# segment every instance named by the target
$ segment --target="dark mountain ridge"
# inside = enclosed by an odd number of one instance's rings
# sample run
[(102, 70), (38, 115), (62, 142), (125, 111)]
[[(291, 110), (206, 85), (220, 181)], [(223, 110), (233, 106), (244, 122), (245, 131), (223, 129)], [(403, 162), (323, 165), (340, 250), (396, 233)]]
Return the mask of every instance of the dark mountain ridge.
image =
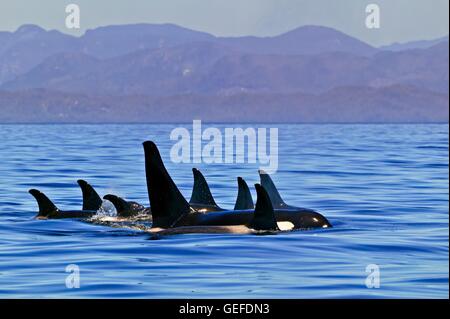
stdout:
[(449, 59), (448, 42), (443, 41), (402, 50), (379, 50), (331, 28), (306, 26), (272, 37), (219, 37), (169, 24), (159, 25), (138, 24), (102, 27), (87, 31), (82, 37), (73, 37), (54, 30), (48, 31), (34, 25), (24, 25), (14, 32), (0, 32), (0, 122), (158, 122), (187, 121), (197, 117), (207, 121), (328, 122), (448, 122), (448, 64)]

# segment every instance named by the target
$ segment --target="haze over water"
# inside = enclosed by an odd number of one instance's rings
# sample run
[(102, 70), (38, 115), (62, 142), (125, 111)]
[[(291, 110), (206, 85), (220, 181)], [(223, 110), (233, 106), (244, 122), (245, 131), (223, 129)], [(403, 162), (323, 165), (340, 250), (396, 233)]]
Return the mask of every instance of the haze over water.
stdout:
[[(27, 190), (36, 187), (44, 192), (62, 209), (81, 209), (81, 194), (75, 180), (82, 178), (90, 182), (100, 194), (115, 193), (148, 206), (142, 142), (149, 139), (157, 143), (170, 173), (186, 198), (190, 197), (193, 182), (191, 168), (196, 166), (204, 173), (218, 204), (226, 208), (233, 208), (237, 193), (236, 176), (243, 176), (251, 187), (258, 180), (258, 164), (173, 164), (169, 158), (169, 151), (174, 142), (169, 140), (170, 131), (178, 125), (0, 125), (0, 170), (0, 298), (23, 297), (71, 297), (208, 298), (270, 297), (281, 298), (381, 298), (448, 298), (449, 256), (448, 246), (449, 204), (448, 179), (448, 125), (279, 125), (279, 169), (273, 178), (287, 204), (316, 209), (325, 215), (335, 227), (331, 229), (286, 233), (269, 236), (239, 235), (178, 235), (157, 240), (149, 240), (149, 235), (139, 231), (95, 225), (77, 220), (33, 220), (38, 206)], [(80, 267), (80, 289), (67, 289), (65, 267), (73, 263)], [(367, 289), (365, 282), (369, 263), (380, 266), (381, 286), (377, 289)], [(214, 125), (222, 129), (230, 125)], [(274, 126), (259, 124), (258, 128)]]

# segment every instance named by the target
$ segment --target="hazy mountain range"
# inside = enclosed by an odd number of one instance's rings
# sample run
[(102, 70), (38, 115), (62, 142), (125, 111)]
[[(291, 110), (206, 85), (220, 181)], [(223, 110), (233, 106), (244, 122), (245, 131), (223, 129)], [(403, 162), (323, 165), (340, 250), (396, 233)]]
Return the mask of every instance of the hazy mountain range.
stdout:
[(399, 51), (411, 49), (425, 49), (440, 43), (449, 41), (449, 37), (447, 35), (446, 37), (442, 37), (437, 39), (431, 40), (414, 41), (410, 42), (400, 43), (395, 43), (388, 45), (380, 47), (381, 50)]
[(448, 122), (449, 64), (448, 37), (430, 41), (421, 41), (376, 48), (333, 29), (315, 26), (301, 27), (275, 37), (247, 37), (225, 38), (168, 24), (159, 25), (140, 24), (103, 27), (88, 31), (82, 37), (74, 37), (55, 31), (47, 31), (32, 25), (24, 25), (14, 32), (0, 32), (0, 122), (152, 122), (189, 121), (195, 118), (212, 121), (333, 122)]

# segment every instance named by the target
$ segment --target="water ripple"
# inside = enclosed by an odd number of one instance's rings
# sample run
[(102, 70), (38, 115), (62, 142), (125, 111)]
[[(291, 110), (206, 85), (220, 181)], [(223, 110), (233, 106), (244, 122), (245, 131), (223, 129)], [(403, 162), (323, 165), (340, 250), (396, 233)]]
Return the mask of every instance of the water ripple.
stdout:
[[(63, 209), (81, 209), (81, 194), (75, 180), (82, 178), (92, 183), (101, 194), (114, 193), (148, 205), (141, 141), (148, 139), (156, 140), (169, 171), (185, 196), (190, 197), (192, 184), (191, 167), (196, 166), (203, 171), (219, 204), (229, 208), (233, 207), (237, 191), (236, 176), (242, 176), (251, 185), (258, 181), (257, 164), (175, 164), (169, 161), (168, 154), (173, 142), (169, 140), (169, 132), (176, 125), (0, 125), (0, 138), (3, 142), (0, 151), (2, 177), (0, 191), (0, 297), (177, 298), (230, 297), (273, 298), (448, 298), (448, 193), (448, 125), (279, 125), (279, 170), (273, 177), (286, 201), (290, 204), (317, 209), (329, 217), (335, 227), (331, 229), (263, 236), (216, 234), (211, 235), (197, 234), (179, 235), (152, 241), (149, 234), (135, 229), (110, 227), (77, 220), (33, 220), (37, 206), (27, 190), (35, 186), (45, 192)], [(65, 288), (66, 267), (69, 263), (80, 266), (81, 286), (78, 290)], [(380, 267), (381, 288), (366, 289), (366, 267), (375, 263)]]

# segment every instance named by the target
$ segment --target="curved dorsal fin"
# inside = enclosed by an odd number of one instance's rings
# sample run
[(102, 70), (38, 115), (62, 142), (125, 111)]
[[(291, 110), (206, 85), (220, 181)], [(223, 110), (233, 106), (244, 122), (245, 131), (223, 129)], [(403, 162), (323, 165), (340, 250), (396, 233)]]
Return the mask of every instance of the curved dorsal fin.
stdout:
[(103, 198), (111, 202), (115, 208), (117, 213), (117, 216), (122, 217), (126, 217), (130, 215), (131, 215), (131, 208), (128, 202), (122, 198), (118, 196), (110, 194), (106, 194)]
[(43, 193), (36, 189), (30, 189), (29, 192), (36, 200), (38, 204), (39, 210), (38, 216), (45, 217), (58, 213), (59, 210), (49, 198)]
[(88, 210), (95, 211), (99, 210), (102, 204), (102, 200), (98, 194), (91, 185), (84, 180), (79, 179), (77, 182), (81, 189), (82, 190), (83, 202), (82, 210)]
[(239, 210), (254, 209), (254, 205), (251, 193), (247, 184), (243, 178), (239, 177), (238, 178), (238, 194), (235, 205), (234, 210)]
[(179, 190), (168, 173), (164, 165), (157, 147), (153, 141), (147, 141), (143, 143), (145, 155), (145, 162), (147, 185), (148, 194), (152, 210), (152, 227), (157, 227), (166, 228), (173, 227), (183, 216), (191, 211), (191, 207)]
[(286, 207), (288, 206), (283, 200), (280, 195), (269, 174), (268, 174), (263, 170), (259, 170), (260, 179), (261, 185), (266, 191), (272, 203), (273, 207), (278, 208)]
[(210, 189), (206, 180), (201, 172), (197, 169), (193, 167), (194, 184), (192, 194), (190, 199), (189, 204), (205, 205), (210, 206), (214, 206), (218, 207), (211, 193)]
[(255, 184), (257, 195), (257, 199), (253, 218), (247, 227), (257, 230), (276, 231), (279, 230), (275, 216), (274, 210), (268, 194), (264, 188), (259, 184)]

